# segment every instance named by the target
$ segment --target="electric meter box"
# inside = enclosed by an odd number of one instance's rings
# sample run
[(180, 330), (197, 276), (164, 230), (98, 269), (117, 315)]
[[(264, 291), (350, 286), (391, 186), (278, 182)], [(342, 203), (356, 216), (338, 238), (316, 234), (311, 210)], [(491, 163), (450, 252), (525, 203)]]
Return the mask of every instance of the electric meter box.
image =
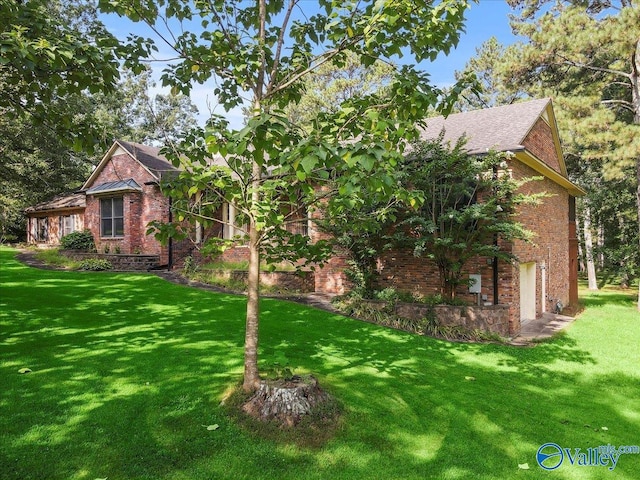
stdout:
[(469, 293), (472, 293), (477, 294), (481, 293), (481, 275), (479, 274), (470, 274), (469, 277), (470, 282), (469, 283)]

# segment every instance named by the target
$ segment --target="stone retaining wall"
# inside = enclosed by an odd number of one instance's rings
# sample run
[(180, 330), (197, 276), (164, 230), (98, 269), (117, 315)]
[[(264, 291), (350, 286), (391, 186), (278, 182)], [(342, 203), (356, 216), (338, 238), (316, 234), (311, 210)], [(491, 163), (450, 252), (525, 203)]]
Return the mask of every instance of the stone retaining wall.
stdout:
[[(281, 271), (269, 272), (260, 272), (261, 284), (270, 287), (280, 287), (287, 290), (303, 293), (309, 293), (314, 292), (315, 287), (314, 272), (285, 272)], [(237, 270), (211, 270), (219, 277), (239, 282), (247, 283), (248, 272)]]
[(119, 271), (146, 271), (158, 267), (160, 259), (159, 255), (122, 254), (112, 254), (90, 253), (81, 252), (70, 250), (61, 250), (60, 254), (77, 261), (81, 261), (87, 259), (103, 259), (110, 262), (114, 270)]
[[(434, 315), (441, 325), (450, 326), (460, 326), (470, 330), (476, 329), (497, 334), (505, 338), (512, 336), (509, 331), (509, 305), (479, 306), (461, 306), (441, 305), (431, 306), (423, 304), (398, 302), (395, 306), (394, 314), (400, 317), (415, 320), (419, 320)], [(372, 305), (377, 304), (384, 308), (384, 302), (371, 301)]]

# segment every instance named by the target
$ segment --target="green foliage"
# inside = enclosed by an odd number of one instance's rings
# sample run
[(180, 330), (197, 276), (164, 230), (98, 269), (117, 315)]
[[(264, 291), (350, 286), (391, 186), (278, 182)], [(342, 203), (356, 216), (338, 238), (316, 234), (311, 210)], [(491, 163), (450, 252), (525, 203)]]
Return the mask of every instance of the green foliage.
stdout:
[(139, 77), (126, 70), (119, 82), (119, 65), (114, 56), (115, 38), (105, 30), (98, 18), (93, 3), (82, 0), (64, 0), (19, 2), (2, 0), (0, 22), (0, 147), (3, 159), (0, 163), (0, 236), (24, 240), (26, 235), (24, 208), (80, 187), (105, 150), (117, 138), (141, 142), (174, 140), (180, 131), (195, 125), (195, 106), (183, 95), (151, 95), (150, 71), (146, 68)]
[[(378, 302), (365, 300), (354, 296), (348, 296), (340, 298), (333, 303), (344, 314), (379, 325), (420, 335), (424, 335), (453, 341), (500, 342), (504, 341), (496, 334), (476, 329), (469, 329), (456, 325), (443, 325), (438, 321), (435, 311), (431, 307), (425, 317), (420, 319), (412, 319), (400, 316), (395, 313), (396, 302), (408, 300), (403, 294), (397, 292), (393, 289), (386, 289), (377, 293), (376, 298)], [(433, 303), (427, 303), (432, 307), (443, 302)]]
[(39, 260), (43, 262), (48, 265), (70, 269), (78, 269), (80, 265), (80, 262), (71, 259), (61, 254), (58, 249), (55, 248), (51, 249), (46, 249), (35, 252), (35, 257)]
[(92, 119), (99, 128), (101, 144), (108, 147), (114, 139), (119, 139), (146, 144), (167, 143), (177, 140), (182, 134), (197, 125), (196, 117), (197, 109), (188, 96), (179, 93), (159, 94), (152, 95), (157, 85), (151, 79), (152, 69), (147, 67), (137, 75), (130, 70), (124, 70), (114, 92), (107, 93), (101, 92), (89, 95), (87, 99), (88, 119)]
[[(240, 130), (231, 129), (224, 119), (213, 116), (205, 129), (193, 130), (166, 153), (183, 172), (164, 189), (173, 200), (175, 221), (201, 225), (246, 226), (241, 235), (247, 238), (250, 256), (245, 361), (245, 390), (255, 389), (259, 383), (257, 359), (258, 320), (260, 258), (268, 263), (288, 261), (301, 267), (322, 263), (333, 251), (325, 240), (314, 243), (291, 227), (321, 205), (330, 214), (345, 208), (355, 208), (374, 191), (391, 198), (397, 190), (393, 175), (407, 141), (418, 137), (418, 123), (429, 109), (438, 105), (442, 111), (449, 111), (454, 100), (429, 84), (427, 75), (409, 64), (449, 52), (458, 42), (467, 2), (462, 0), (446, 0), (436, 3), (417, 3), (411, 0), (351, 2), (347, 3), (319, 0), (319, 12), (309, 17), (297, 15), (298, 3), (260, 0), (252, 3), (218, 0), (190, 3), (172, 0), (157, 5), (133, 0), (99, 0), (100, 9), (147, 23), (177, 56), (162, 74), (162, 84), (187, 95), (194, 84), (216, 78), (215, 96), (226, 111), (243, 104), (248, 114), (246, 125)], [(412, 60), (395, 71), (383, 95), (373, 92), (341, 101), (333, 110), (321, 111), (306, 129), (290, 121), (283, 109), (300, 100), (308, 76), (327, 62), (344, 66), (350, 51), (365, 68), (374, 64), (377, 58), (387, 61), (410, 54)], [(138, 72), (158, 48), (151, 40), (132, 35), (121, 50), (125, 65)], [(157, 224), (151, 226), (163, 242), (172, 237), (189, 237), (189, 228)], [(220, 252), (234, 241), (210, 236), (201, 247), (206, 252)], [(238, 213), (235, 221), (221, 218), (215, 214), (225, 204)], [(186, 24), (194, 20), (204, 27), (197, 34)]]
[(520, 88), (515, 88), (507, 84), (503, 79), (502, 73), (505, 63), (506, 47), (500, 44), (495, 37), (492, 37), (476, 49), (476, 55), (469, 60), (462, 71), (454, 73), (457, 80), (467, 75), (475, 75), (478, 81), (475, 85), (464, 90), (455, 106), (456, 111), (463, 111), (489, 108), (514, 103), (518, 98), (527, 97), (526, 93)]
[(397, 291), (394, 287), (388, 287), (384, 289), (376, 292), (373, 297), (375, 299), (384, 301), (389, 303), (406, 302), (412, 303), (416, 301), (416, 297), (412, 294), (408, 292)]
[(393, 79), (396, 67), (380, 60), (376, 60), (372, 65), (364, 66), (355, 52), (347, 51), (344, 57), (337, 61), (328, 62), (320, 66), (304, 79), (302, 95), (299, 101), (288, 105), (285, 110), (291, 122), (305, 128), (310, 128), (320, 112), (334, 112), (347, 100), (375, 93), (384, 95), (386, 89)]
[[(569, 174), (572, 180), (588, 192), (584, 202), (598, 217), (594, 223), (594, 236), (600, 240), (599, 250), (606, 260), (596, 265), (605, 278), (618, 278), (624, 283), (639, 275), (640, 227), (640, 106), (638, 66), (640, 62), (640, 44), (637, 33), (640, 29), (640, 7), (637, 2), (624, 0), (575, 2), (571, 1), (551, 2), (547, 0), (509, 0), (510, 4), (519, 11), (512, 23), (515, 32), (523, 37), (524, 41), (503, 50), (502, 58), (486, 68), (485, 72), (500, 89), (516, 95), (552, 96)], [(607, 191), (617, 194), (605, 195)]]
[(108, 260), (99, 258), (90, 258), (81, 261), (79, 265), (79, 270), (96, 271), (102, 271), (111, 270), (113, 267), (111, 263)]
[(87, 230), (77, 231), (64, 236), (60, 240), (60, 244), (63, 249), (75, 250), (92, 251), (95, 249), (95, 243), (91, 231)]
[(95, 145), (97, 136), (93, 125), (75, 122), (77, 111), (65, 108), (57, 100), (87, 91), (94, 93), (112, 90), (119, 76), (119, 67), (114, 50), (116, 40), (97, 19), (95, 12), (86, 4), (73, 1), (50, 1), (37, 0), (26, 2), (2, 0), (0, 20), (0, 48), (2, 53), (0, 64), (0, 112), (12, 119), (28, 117), (42, 128), (49, 128), (64, 138), (71, 139), (75, 147), (91, 149)]
[(423, 200), (416, 208), (407, 208), (402, 213), (396, 230), (392, 237), (395, 245), (411, 249), (415, 256), (430, 259), (439, 269), (442, 295), (448, 299), (454, 298), (457, 287), (465, 282), (463, 278), (463, 267), (473, 257), (480, 256), (511, 261), (513, 256), (499, 247), (501, 241), (510, 241), (514, 239), (529, 239), (531, 235), (514, 217), (516, 206), (526, 202), (535, 203), (540, 197), (516, 193), (518, 188), (531, 179), (516, 181), (509, 175), (507, 167), (508, 155), (492, 151), (482, 156), (471, 156), (464, 151), (464, 140), (460, 140), (455, 146), (444, 145), (440, 139), (432, 142), (417, 144), (403, 166), (405, 181), (422, 194)]
[(193, 256), (189, 255), (184, 260), (182, 272), (188, 277), (192, 275), (197, 272), (198, 268), (198, 263), (194, 260)]

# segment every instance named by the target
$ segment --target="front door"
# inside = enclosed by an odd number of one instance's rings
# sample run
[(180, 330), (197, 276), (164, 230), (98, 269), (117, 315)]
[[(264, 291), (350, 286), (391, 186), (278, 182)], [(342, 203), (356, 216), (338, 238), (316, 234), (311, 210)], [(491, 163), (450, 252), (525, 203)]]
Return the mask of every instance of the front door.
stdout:
[(536, 263), (533, 262), (520, 264), (520, 314), (521, 322), (534, 319), (536, 318)]

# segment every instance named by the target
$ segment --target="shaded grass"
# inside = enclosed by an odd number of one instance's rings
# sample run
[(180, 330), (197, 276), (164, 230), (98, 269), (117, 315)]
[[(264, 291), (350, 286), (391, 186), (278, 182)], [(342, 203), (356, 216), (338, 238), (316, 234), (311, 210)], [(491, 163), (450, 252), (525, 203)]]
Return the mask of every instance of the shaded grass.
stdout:
[[(27, 268), (13, 260), (14, 251), (0, 248), (0, 476), (4, 479), (274, 479), (491, 479), (520, 478), (587, 479), (635, 479), (640, 468), (640, 455), (624, 455), (613, 472), (601, 467), (565, 467), (545, 473), (536, 465), (535, 452), (546, 441), (581, 449), (603, 445), (637, 445), (640, 441), (640, 351), (640, 317), (633, 309), (633, 295), (607, 291), (585, 296), (586, 311), (563, 336), (532, 348), (451, 343), (395, 331), (291, 303), (267, 299), (262, 302), (260, 359), (263, 370), (286, 367), (299, 374), (312, 373), (347, 409), (340, 430), (322, 448), (308, 448), (256, 436), (229, 418), (219, 401), (241, 379), (245, 298), (199, 291), (168, 283), (152, 275), (45, 271)], [(34, 373), (19, 375), (21, 367), (30, 367)], [(213, 423), (221, 427), (211, 432), (205, 428)], [(530, 470), (517, 468), (527, 462)]]
[(35, 257), (39, 260), (49, 265), (64, 268), (70, 269), (74, 270), (80, 268), (81, 262), (73, 260), (65, 256), (60, 254), (58, 248), (47, 249), (39, 250), (35, 253)]

